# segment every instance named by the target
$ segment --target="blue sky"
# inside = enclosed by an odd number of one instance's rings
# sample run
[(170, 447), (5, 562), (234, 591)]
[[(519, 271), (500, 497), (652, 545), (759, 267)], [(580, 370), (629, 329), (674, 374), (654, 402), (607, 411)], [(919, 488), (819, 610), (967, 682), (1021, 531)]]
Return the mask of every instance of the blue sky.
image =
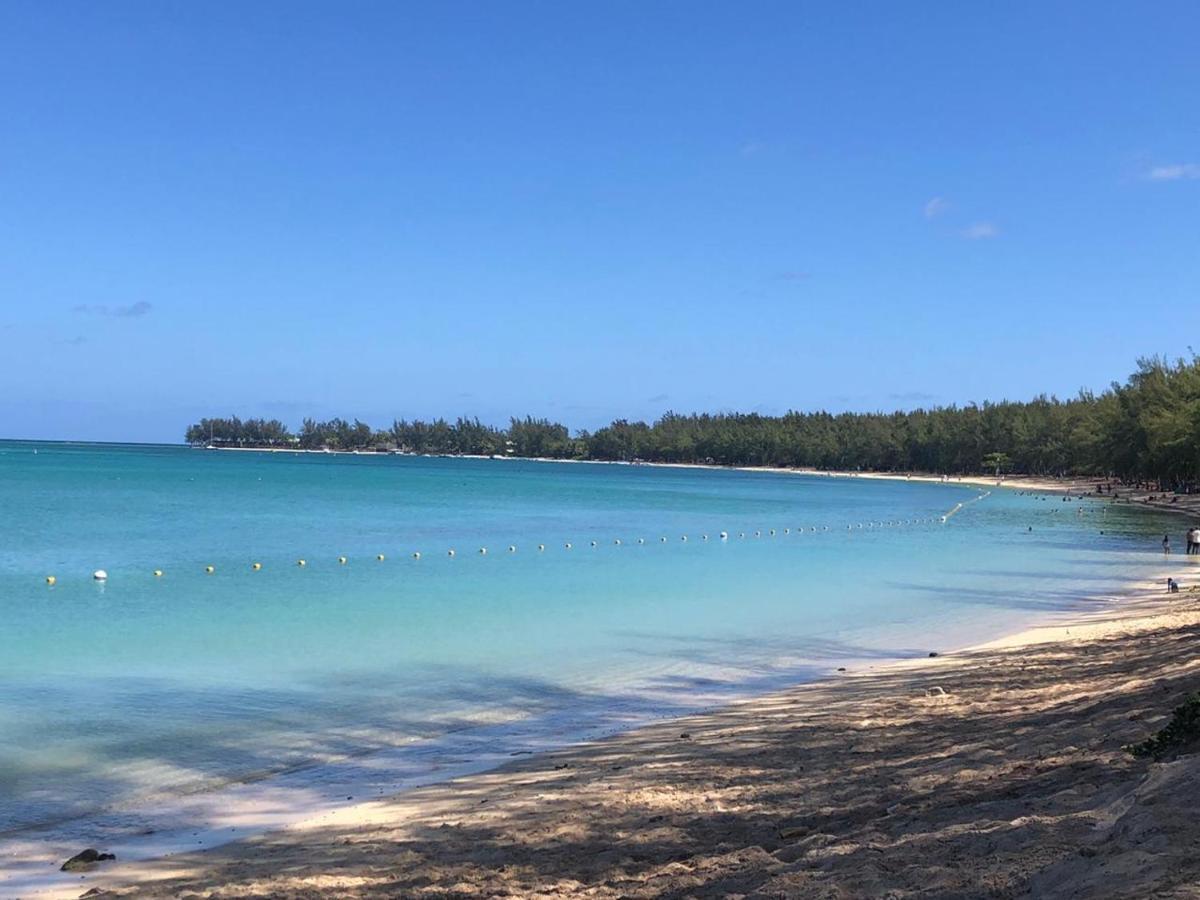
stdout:
[(1098, 389), (1130, 372), (1139, 354), (1183, 355), (1200, 331), (1200, 5), (1193, 3), (373, 3), (5, 2), (0, 17), (0, 437), (174, 440), (201, 414), (358, 416), (380, 426), (398, 416), (536, 414), (590, 429), (618, 416), (651, 418), (665, 410), (885, 409)]

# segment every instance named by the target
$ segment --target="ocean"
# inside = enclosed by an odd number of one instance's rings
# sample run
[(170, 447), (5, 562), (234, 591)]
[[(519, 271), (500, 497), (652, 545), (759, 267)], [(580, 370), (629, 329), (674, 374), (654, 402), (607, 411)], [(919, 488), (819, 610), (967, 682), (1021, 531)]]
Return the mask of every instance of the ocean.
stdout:
[(1182, 531), (1176, 518), (1102, 502), (964, 485), (709, 469), (452, 458), (209, 451), (173, 446), (8, 442), (0, 442), (0, 874), (0, 894), (35, 884), (47, 860), (69, 847), (118, 847), (123, 858), (212, 843), (297, 820), (320, 809), (491, 766), (511, 756), (598, 735), (850, 668), (941, 652), (989, 639), (1114, 594), (1162, 570), (1161, 534)]

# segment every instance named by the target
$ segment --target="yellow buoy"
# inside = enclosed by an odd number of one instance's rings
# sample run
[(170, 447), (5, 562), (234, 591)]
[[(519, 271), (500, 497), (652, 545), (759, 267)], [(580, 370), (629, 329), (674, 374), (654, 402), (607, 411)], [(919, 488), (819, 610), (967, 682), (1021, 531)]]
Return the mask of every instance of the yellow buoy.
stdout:
[(45, 580), (48, 585), (54, 585), (56, 582), (56, 577), (52, 575), (51, 576), (47, 576)]
[(154, 578), (155, 577), (161, 577), (163, 576), (163, 572), (161, 569), (157, 569), (153, 571)]
[(338, 563), (343, 565), (347, 563), (347, 557), (343, 556), (339, 556), (338, 559)]
[(254, 562), (252, 565), (252, 569), (256, 571), (261, 570), (262, 566), (261, 562)]
[(211, 565), (209, 565), (205, 567), (205, 569), (206, 573), (211, 574), (215, 572), (215, 567)]

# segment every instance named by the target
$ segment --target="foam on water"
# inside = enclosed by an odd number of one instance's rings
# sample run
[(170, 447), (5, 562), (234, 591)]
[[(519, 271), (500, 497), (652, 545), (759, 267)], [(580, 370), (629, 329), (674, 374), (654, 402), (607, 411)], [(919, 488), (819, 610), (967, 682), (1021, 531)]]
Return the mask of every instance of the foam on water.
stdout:
[(118, 848), (124, 859), (199, 840), (208, 844), (300, 818), (335, 805), (490, 765), (507, 757), (814, 677), (836, 666), (925, 654), (998, 635), (1122, 586), (1163, 566), (1150, 535), (1179, 522), (1124, 508), (961, 486), (722, 471), (479, 460), (205, 452), (183, 448), (0, 443), (0, 584), (0, 865), (10, 878), (4, 893), (37, 882), (49, 857), (84, 844)]

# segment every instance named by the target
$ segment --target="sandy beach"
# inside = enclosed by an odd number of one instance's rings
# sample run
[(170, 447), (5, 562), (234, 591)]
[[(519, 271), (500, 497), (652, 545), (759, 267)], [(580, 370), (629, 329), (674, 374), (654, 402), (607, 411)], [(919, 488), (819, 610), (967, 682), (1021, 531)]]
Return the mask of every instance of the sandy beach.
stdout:
[(1152, 763), (1122, 749), (1156, 732), (1187, 692), (1200, 689), (1200, 664), (1191, 650), (1200, 632), (1200, 593), (1166, 594), (1149, 582), (1128, 597), (1097, 600), (1089, 613), (973, 649), (926, 660), (867, 668), (717, 710), (515, 762), (491, 772), (340, 810), (320, 820), (204, 852), (136, 864), (108, 863), (59, 896), (98, 890), (115, 897), (343, 897), (725, 897), (1089, 897), (1200, 896), (1200, 830), (1193, 813), (1200, 782), (1200, 759), (1191, 755)]

